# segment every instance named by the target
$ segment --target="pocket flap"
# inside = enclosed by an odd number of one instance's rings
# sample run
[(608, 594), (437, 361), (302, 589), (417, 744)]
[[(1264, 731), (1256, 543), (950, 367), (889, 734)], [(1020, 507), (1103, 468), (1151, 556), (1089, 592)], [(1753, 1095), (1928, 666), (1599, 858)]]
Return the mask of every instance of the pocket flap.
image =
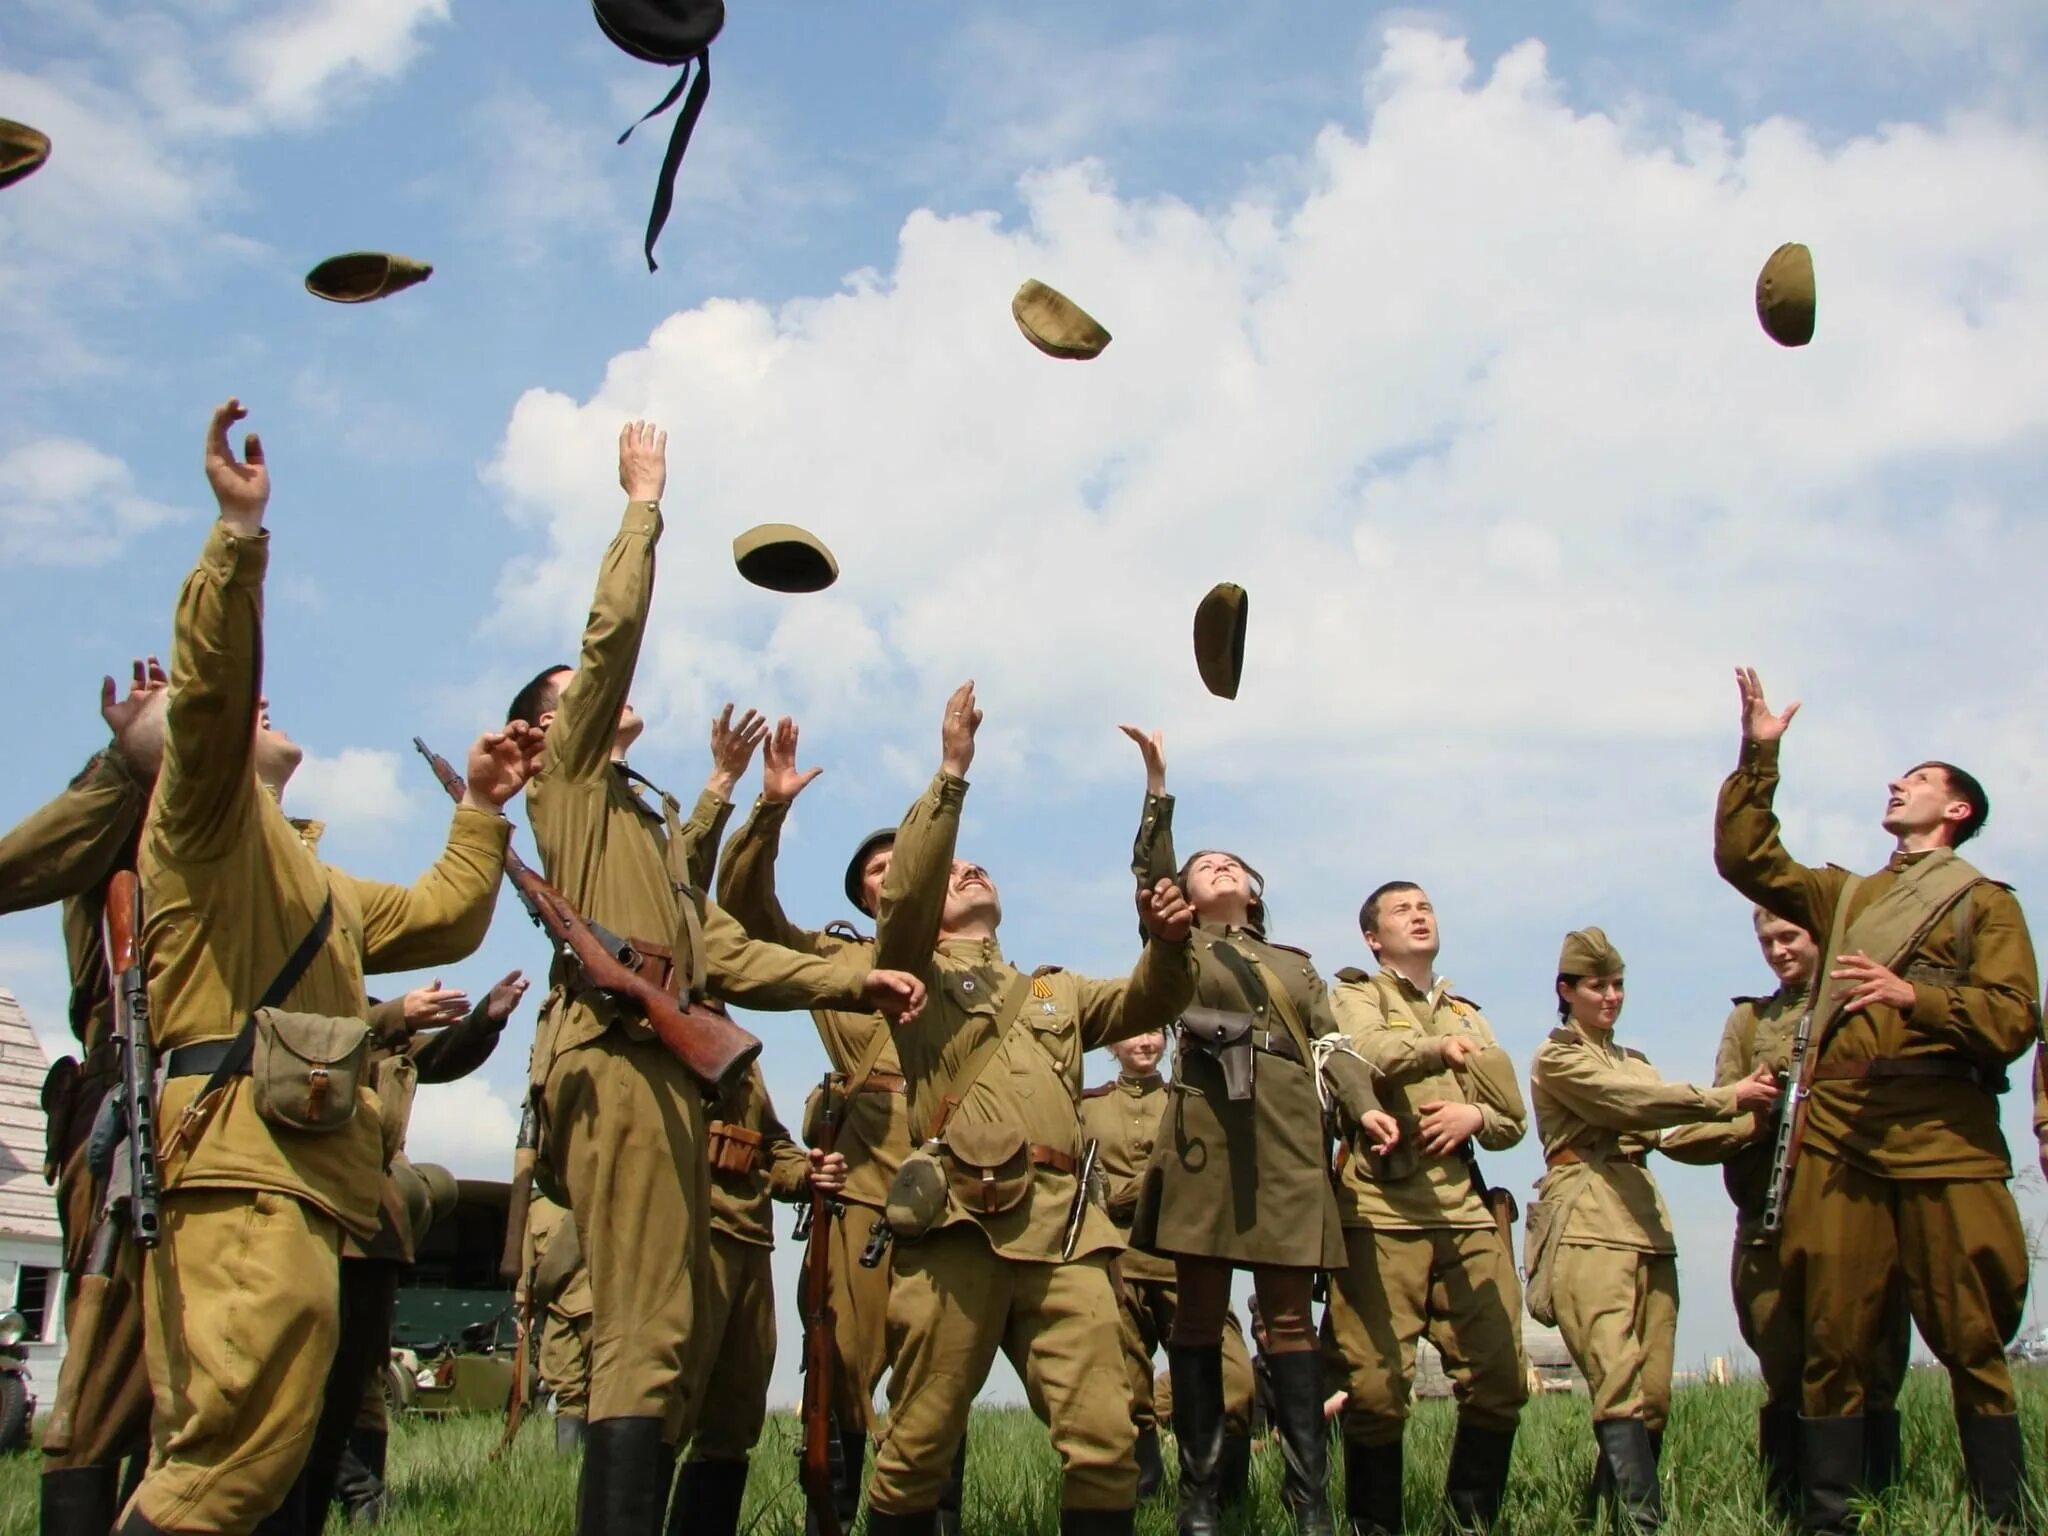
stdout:
[(312, 1066), (330, 1067), (345, 1062), (367, 1050), (369, 1031), (367, 1024), (359, 1019), (291, 1012), (267, 1007), (259, 1012), (271, 1033), (274, 1044), (298, 1060)]
[(1228, 1046), (1246, 1038), (1254, 1022), (1250, 1014), (1195, 1006), (1187, 1009), (1180, 1018), (1181, 1029), (1196, 1043), (1213, 1050)]
[(1023, 1156), (1026, 1144), (1023, 1132), (1014, 1126), (998, 1124), (955, 1125), (948, 1128), (945, 1138), (949, 1153), (962, 1165), (979, 1169), (997, 1169)]

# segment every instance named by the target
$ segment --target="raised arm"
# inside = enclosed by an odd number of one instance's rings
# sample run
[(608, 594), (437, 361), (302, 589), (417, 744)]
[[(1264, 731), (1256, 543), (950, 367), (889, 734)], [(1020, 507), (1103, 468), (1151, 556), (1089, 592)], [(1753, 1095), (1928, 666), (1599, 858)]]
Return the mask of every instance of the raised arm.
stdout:
[(112, 750), (98, 753), (59, 795), (0, 837), (0, 913), (32, 909), (87, 892), (103, 881), (128, 844), (147, 804), (147, 791)]
[(1157, 730), (1148, 734), (1136, 726), (1124, 725), (1118, 728), (1139, 747), (1147, 771), (1147, 792), (1132, 852), (1132, 873), (1139, 889), (1149, 888), (1160, 879), (1174, 876), (1178, 870), (1172, 831), (1174, 798), (1167, 792), (1163, 734)]
[(711, 723), (710, 741), (711, 771), (688, 819), (681, 824), (679, 847), (671, 850), (672, 856), (679, 854), (692, 884), (701, 891), (711, 890), (720, 842), (733, 808), (730, 796), (766, 731), (766, 723), (750, 708), (736, 725), (732, 718), (733, 705), (728, 703)]
[(253, 764), (254, 738), (261, 691), (262, 589), (267, 567), (268, 535), (262, 525), (271, 487), (260, 439), (253, 431), (245, 437), (243, 460), (236, 461), (227, 429), (248, 413), (232, 398), (212, 413), (203, 462), (220, 514), (180, 594), (174, 624), (163, 762), (151, 813), (155, 834), (183, 861), (199, 861), (220, 856), (231, 846), (257, 792)]
[(1079, 1026), (1084, 1049), (1090, 1049), (1132, 1036), (1166, 1028), (1179, 1018), (1195, 998), (1196, 963), (1187, 941), (1194, 914), (1185, 897), (1171, 881), (1163, 880), (1138, 894), (1139, 914), (1147, 939), (1131, 976), (1121, 980), (1079, 979)]
[(604, 554), (576, 669), (548, 729), (547, 755), (549, 776), (564, 780), (589, 779), (607, 771), (622, 709), (627, 703), (649, 612), (655, 572), (655, 548), (663, 527), (659, 504), (665, 489), (665, 434), (647, 422), (631, 422), (620, 432), (619, 477), (629, 499), (618, 532)]
[(1781, 714), (1773, 714), (1765, 701), (1760, 681), (1752, 669), (1737, 669), (1744, 737), (1738, 767), (1723, 784), (1718, 803), (1715, 833), (1715, 860), (1718, 871), (1737, 891), (1775, 915), (1816, 933), (1826, 933), (1847, 876), (1840, 870), (1802, 866), (1783, 847), (1773, 801), (1779, 780), (1780, 741), (1800, 706), (1796, 701)]
[(902, 822), (878, 902), (875, 962), (878, 966), (923, 975), (929, 971), (941, 926), (958, 837), (960, 812), (968, 786), (965, 776), (974, 758), (975, 734), (982, 720), (971, 679), (950, 696), (942, 729), (942, 764), (929, 789), (911, 806)]
[(822, 769), (796, 770), (799, 729), (790, 717), (781, 718), (763, 744), (763, 790), (750, 815), (721, 853), (716, 899), (752, 937), (815, 953), (819, 935), (797, 927), (783, 910), (775, 886), (775, 869), (781, 831), (794, 800)]

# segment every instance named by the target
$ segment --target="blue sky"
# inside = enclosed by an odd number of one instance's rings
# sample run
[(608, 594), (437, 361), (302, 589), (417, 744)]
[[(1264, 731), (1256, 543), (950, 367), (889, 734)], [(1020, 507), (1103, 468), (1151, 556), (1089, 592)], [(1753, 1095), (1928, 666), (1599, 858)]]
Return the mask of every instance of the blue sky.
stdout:
[[(1526, 1065), (1549, 1018), (1547, 977), (1563, 930), (1602, 922), (1631, 960), (1627, 1032), (1672, 1076), (1708, 1073), (1728, 995), (1769, 984), (1707, 849), (1713, 790), (1735, 754), (1734, 662), (1808, 703), (1788, 747), (1787, 832), (1806, 858), (1874, 864), (1883, 779), (1929, 754), (1972, 764), (1996, 801), (1979, 861), (2028, 895), (2048, 861), (2037, 584), (2048, 433), (2048, 132), (2039, 105), (2048, 16), (2023, 0), (1699, 5), (1623, 1), (1391, 11), (1331, 4), (954, 6), (744, 7), (715, 51), (714, 89), (652, 277), (638, 251), (665, 123), (612, 143), (668, 81), (610, 48), (581, 5), (465, 0), (162, 0), (152, 5), (25, 0), (0, 17), (0, 110), (52, 132), (52, 163), (0, 201), (0, 606), (17, 692), (0, 821), (51, 794), (97, 742), (97, 678), (165, 642), (171, 599), (206, 527), (197, 447), (209, 404), (238, 392), (265, 436), (276, 482), (267, 667), (275, 713), (314, 753), (287, 804), (330, 819), (329, 854), (359, 872), (404, 878), (430, 858), (442, 808), (405, 746), (416, 730), (453, 755), (543, 661), (569, 655), (619, 499), (608, 449), (622, 418), (650, 414), (671, 429), (670, 525), (638, 703), (654, 723), (635, 763), (685, 793), (701, 780), (706, 721), (723, 698), (799, 715), (820, 779), (790, 829), (784, 896), (800, 920), (839, 917), (843, 850), (900, 810), (935, 765), (940, 701), (972, 673), (989, 712), (965, 840), (1004, 885), (1012, 956), (1112, 973), (1132, 958), (1125, 859), (1143, 779), (1119, 720), (1164, 726), (1187, 838), (1239, 847), (1270, 876), (1283, 938), (1314, 949), (1326, 972), (1359, 961), (1358, 898), (1395, 874), (1428, 884), (1446, 923), (1445, 965)], [(503, 1175), (530, 1016), (478, 1082), (422, 1094), (414, 1149), (477, 1176)], [(1728, 1212), (1711, 1173), (1663, 1176), (1686, 1241), (1682, 1360), (1738, 1351), (1723, 1279)], [(789, 601), (741, 585), (726, 546), (748, 524), (786, 518), (824, 534), (844, 571), (831, 594)], [(1823, 289), (1819, 339), (1800, 354), (1772, 348), (1749, 314), (1754, 270), (1781, 239), (1812, 244)], [(1250, 668), (1235, 705), (1202, 694), (1185, 651), (1194, 599), (1226, 577), (1253, 592)], [(1004, 310), (1025, 275), (1069, 290), (1118, 336), (1098, 364), (1057, 366), (1026, 349)], [(432, 260), (434, 279), (384, 305), (323, 307), (299, 283), (318, 257), (369, 246)], [(62, 1015), (55, 916), (0, 921), (0, 974), (48, 1031)], [(823, 1064), (805, 1019), (759, 1019), (787, 1114)], [(545, 958), (510, 902), (464, 983)], [(1536, 1161), (1524, 1148), (1494, 1171), (1526, 1192)], [(2025, 1168), (2032, 1142), (2017, 1093), (2007, 1115)]]

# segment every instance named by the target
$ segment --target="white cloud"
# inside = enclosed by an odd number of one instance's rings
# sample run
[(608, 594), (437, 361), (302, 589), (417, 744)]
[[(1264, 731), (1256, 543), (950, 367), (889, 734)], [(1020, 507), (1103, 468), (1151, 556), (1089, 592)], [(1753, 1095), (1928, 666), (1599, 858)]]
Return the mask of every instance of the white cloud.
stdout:
[(418, 1090), (407, 1137), (407, 1155), (415, 1162), (440, 1163), (463, 1178), (506, 1179), (517, 1134), (519, 1113), (515, 1105), (479, 1077), (471, 1076), (451, 1083), (424, 1085)]
[(180, 515), (173, 509), (138, 494), (128, 467), (119, 459), (74, 438), (46, 437), (25, 443), (0, 458), (0, 559), (35, 565), (87, 565), (100, 563), (118, 554), (133, 535)]
[(405, 821), (417, 807), (402, 781), (402, 765), (396, 752), (350, 747), (328, 757), (308, 752), (292, 777), (288, 799), (294, 814), (309, 816), (333, 823), (351, 836), (365, 829), (383, 828)]

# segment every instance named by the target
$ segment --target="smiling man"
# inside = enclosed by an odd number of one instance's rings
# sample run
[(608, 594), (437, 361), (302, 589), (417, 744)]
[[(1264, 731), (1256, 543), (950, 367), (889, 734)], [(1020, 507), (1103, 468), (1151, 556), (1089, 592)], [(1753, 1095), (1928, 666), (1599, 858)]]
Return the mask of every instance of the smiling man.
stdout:
[(1809, 1049), (1814, 1053), (1804, 1146), (1790, 1189), (1781, 1250), (1784, 1288), (1800, 1309), (1805, 1349), (1799, 1451), (1805, 1529), (1821, 1532), (1855, 1528), (1850, 1499), (1867, 1485), (1869, 1421), (1891, 1366), (1890, 1310), (1902, 1285), (1917, 1326), (1950, 1375), (1968, 1485), (1982, 1517), (2003, 1527), (2024, 1528), (2024, 1449), (2005, 1351), (2022, 1317), (2029, 1267), (2025, 1236), (2007, 1182), (2013, 1172), (1997, 1114), (2006, 1068), (2037, 1040), (2038, 967), (2024, 917), (2014, 895), (1955, 854), (1987, 821), (1989, 799), (1974, 777), (1946, 762), (1923, 762), (1889, 784), (1882, 824), (1897, 846), (1885, 868), (1865, 877), (1797, 864), (1783, 848), (1774, 811), (1780, 741), (1799, 704), (1773, 714), (1754, 671), (1741, 668), (1742, 758), (1720, 792), (1715, 853), (1722, 877), (1768, 912), (1814, 934), (1827, 934)]

